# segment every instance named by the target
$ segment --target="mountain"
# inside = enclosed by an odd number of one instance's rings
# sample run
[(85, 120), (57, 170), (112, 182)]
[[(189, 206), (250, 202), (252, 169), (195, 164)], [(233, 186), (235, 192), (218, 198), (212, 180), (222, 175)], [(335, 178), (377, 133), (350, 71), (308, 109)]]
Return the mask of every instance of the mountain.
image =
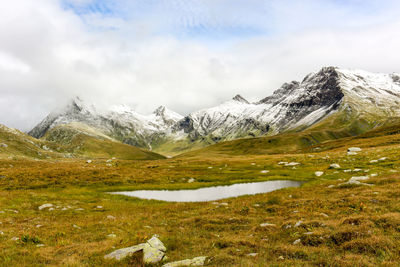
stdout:
[(305, 131), (322, 132), (318, 138), (312, 137), (317, 141), (322, 141), (333, 138), (354, 135), (365, 132), (383, 123), (391, 118), (400, 117), (400, 76), (396, 74), (388, 74), (372, 73), (360, 70), (350, 70), (331, 67), (326, 67), (317, 72), (308, 74), (301, 82), (295, 81), (284, 84), (271, 95), (255, 103), (251, 103), (239, 95), (215, 107), (199, 110), (184, 117), (163, 107), (158, 108), (154, 113), (146, 116), (137, 113), (127, 106), (118, 106), (104, 112), (97, 112), (94, 106), (85, 104), (79, 99), (75, 99), (61, 111), (53, 112), (29, 133), (34, 137), (43, 137), (47, 131), (58, 125), (78, 122), (88, 125), (100, 133), (124, 143), (157, 151), (177, 153), (223, 141), (244, 138), (275, 135), (281, 133)]

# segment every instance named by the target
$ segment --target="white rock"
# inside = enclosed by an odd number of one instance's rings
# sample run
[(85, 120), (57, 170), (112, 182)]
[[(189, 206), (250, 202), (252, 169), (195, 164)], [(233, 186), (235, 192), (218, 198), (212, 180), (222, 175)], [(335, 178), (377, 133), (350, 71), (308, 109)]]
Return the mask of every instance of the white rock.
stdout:
[(301, 164), (297, 162), (291, 162), (284, 165), (287, 166), (297, 166)]
[(78, 226), (74, 224), (73, 223), (73, 227), (77, 229), (81, 229), (82, 228)]
[(12, 237), (11, 240), (14, 241), (18, 241), (20, 239), (17, 237)]
[(106, 218), (111, 220), (115, 220), (117, 218), (111, 215), (107, 215), (107, 217)]
[(119, 249), (111, 253), (104, 256), (105, 259), (110, 259), (121, 260), (127, 257), (132, 255), (137, 252), (143, 250), (146, 245), (147, 244), (143, 243), (138, 245), (130, 247)]
[(369, 176), (373, 177), (377, 177), (379, 175), (375, 173), (374, 173)]
[(325, 173), (321, 171), (317, 171), (316, 173), (315, 171), (315, 176), (319, 177), (323, 175)]
[(110, 234), (108, 235), (107, 236), (107, 237), (112, 238), (116, 238), (116, 235), (114, 234)]
[(284, 165), (288, 164), (288, 162), (279, 162), (278, 165)]
[(262, 227), (275, 227), (276, 225), (277, 224), (263, 223), (259, 225)]
[(87, 160), (86, 163), (92, 163), (92, 160)]
[(190, 178), (188, 181), (188, 183), (192, 183), (196, 181), (195, 180), (194, 178)]
[(180, 261), (171, 262), (164, 265), (161, 267), (173, 267), (190, 266), (203, 266), (205, 263), (207, 257), (201, 256), (202, 257), (197, 257), (192, 259), (188, 259)]
[(257, 253), (250, 253), (248, 254), (247, 255), (247, 256), (254, 257), (255, 257), (259, 254)]
[(53, 204), (49, 203), (45, 203), (47, 204), (44, 204), (38, 207), (39, 210), (42, 210), (46, 208), (50, 208), (53, 207)]
[(324, 213), (320, 213), (321, 216), (328, 218), (329, 216), (328, 215)]
[(96, 206), (97, 209), (103, 209), (103, 206)]
[(359, 154), (356, 152), (347, 152), (347, 155), (351, 156)]
[(3, 143), (2, 144), (1, 142), (0, 147), (7, 148), (9, 146), (7, 144)]
[(377, 163), (379, 161), (377, 160), (371, 160), (370, 163)]
[(308, 232), (304, 233), (304, 235), (313, 235), (315, 233), (313, 232)]
[(262, 170), (261, 173), (264, 174), (271, 172), (268, 170)]
[(296, 245), (300, 243), (301, 241), (301, 239), (298, 239), (294, 241), (293, 244), (294, 245)]
[(37, 244), (36, 247), (44, 247), (46, 245), (42, 244)]
[(362, 151), (362, 149), (358, 147), (350, 147), (350, 149), (349, 147), (347, 151), (350, 152), (358, 152)]
[(339, 169), (340, 167), (340, 165), (335, 163), (333, 164), (331, 164), (329, 168), (332, 169)]
[(387, 160), (387, 157), (383, 157), (379, 159), (377, 160), (379, 161), (383, 161)]

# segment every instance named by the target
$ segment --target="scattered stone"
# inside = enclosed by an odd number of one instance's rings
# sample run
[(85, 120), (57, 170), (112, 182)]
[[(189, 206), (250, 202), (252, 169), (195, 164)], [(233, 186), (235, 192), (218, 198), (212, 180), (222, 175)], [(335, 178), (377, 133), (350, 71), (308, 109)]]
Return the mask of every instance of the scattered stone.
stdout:
[(294, 245), (296, 245), (300, 243), (301, 241), (301, 239), (298, 239), (294, 241), (293, 244)]
[(103, 209), (103, 206), (96, 206), (96, 209)]
[(14, 241), (18, 241), (20, 239), (17, 237), (12, 237), (11, 240)]
[(109, 159), (105, 162), (110, 163), (112, 162), (112, 159)]
[(278, 259), (280, 260), (284, 260), (284, 257), (283, 256), (279, 256)]
[(78, 226), (74, 224), (73, 223), (73, 227), (77, 229), (81, 229), (82, 228)]
[(343, 172), (347, 173), (353, 171), (350, 169), (346, 169), (348, 170), (343, 170)]
[(188, 181), (188, 183), (192, 183), (196, 181), (195, 180), (194, 178), (190, 178)]
[(347, 151), (350, 152), (360, 152), (363, 150), (361, 148), (357, 147), (350, 147), (350, 149), (349, 147)]
[(288, 164), (288, 162), (279, 162), (278, 165), (284, 165)]
[(51, 208), (48, 209), (48, 211), (51, 211), (55, 210), (55, 209), (51, 207)]
[(116, 235), (112, 233), (112, 234), (107, 235), (107, 237), (112, 238), (116, 238)]
[(219, 203), (221, 202), (212, 202), (212, 204), (222, 206), (227, 206), (230, 204), (223, 202)]
[(329, 185), (328, 188), (334, 188), (336, 186), (334, 185)]
[(268, 170), (262, 170), (261, 173), (265, 174), (271, 172)]
[(356, 152), (347, 152), (347, 155), (351, 156), (359, 154)]
[(301, 164), (297, 162), (291, 162), (284, 165), (287, 166), (297, 166)]
[(256, 165), (256, 163), (251, 163), (252, 166)]
[(331, 164), (329, 168), (330, 169), (339, 169), (340, 167), (340, 165), (335, 163), (333, 164)]
[(7, 144), (3, 143), (2, 144), (1, 142), (0, 147), (7, 148), (9, 146)]
[(304, 233), (304, 235), (313, 235), (315, 233), (313, 232), (308, 232)]
[(83, 211), (85, 209), (81, 208), (78, 208), (74, 210), (78, 211)]
[(208, 167), (208, 169), (212, 169), (214, 167), (209, 166), (211, 167)]
[(276, 225), (277, 224), (263, 223), (259, 225), (262, 227), (275, 227)]
[(39, 224), (34, 227), (39, 228), (43, 226)]
[(45, 203), (47, 204), (44, 204), (38, 207), (39, 210), (42, 210), (46, 208), (50, 208), (53, 207), (53, 204), (49, 203)]
[(92, 160), (87, 160), (86, 163), (88, 163), (88, 164), (92, 163)]
[(323, 175), (325, 173), (321, 171), (316, 171), (315, 174), (315, 176), (319, 177)]
[(46, 245), (42, 244), (37, 244), (36, 247), (44, 247)]
[(189, 266), (203, 266), (205, 263), (207, 257), (201, 256), (202, 257), (197, 257), (192, 259), (188, 259), (180, 261), (171, 262), (164, 265), (161, 267), (172, 267)]
[(379, 161), (383, 161), (387, 160), (387, 157), (383, 157), (379, 159), (377, 160)]
[(2, 231), (0, 231), (0, 235), (4, 235), (4, 232)]
[(363, 170), (361, 169), (357, 168), (352, 171), (354, 172), (361, 172)]
[(303, 221), (300, 221), (296, 222), (297, 223), (293, 226), (296, 228), (300, 226), (301, 224), (302, 226)]
[(107, 219), (114, 220), (117, 218), (111, 215), (107, 215)]
[(260, 207), (260, 204), (255, 204), (252, 206), (256, 207)]
[(370, 163), (377, 163), (379, 161), (377, 160), (371, 160)]
[(127, 257), (132, 255), (137, 252), (143, 250), (146, 245), (147, 244), (143, 243), (138, 245), (130, 247), (119, 249), (111, 253), (106, 255), (104, 258), (106, 259), (110, 259), (121, 260)]
[(247, 254), (247, 256), (254, 257), (258, 256), (258, 253), (251, 253)]

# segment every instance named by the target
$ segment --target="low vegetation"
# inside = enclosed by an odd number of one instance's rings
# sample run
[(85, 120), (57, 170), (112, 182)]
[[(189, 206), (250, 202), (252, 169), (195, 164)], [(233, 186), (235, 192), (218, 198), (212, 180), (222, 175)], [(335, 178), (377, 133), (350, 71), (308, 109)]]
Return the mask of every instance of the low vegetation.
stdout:
[[(0, 159), (0, 266), (41, 266), (46, 265), (85, 266), (138, 266), (142, 264), (137, 254), (120, 262), (103, 259), (105, 255), (116, 249), (139, 244), (149, 239), (153, 234), (157, 234), (167, 247), (168, 262), (200, 256), (208, 256), (207, 266), (396, 266), (400, 260), (400, 202), (399, 156), (400, 148), (397, 131), (388, 130), (386, 135), (374, 134), (328, 142), (293, 153), (284, 153), (217, 156), (203, 152), (167, 159), (145, 160), (126, 160), (106, 158), (78, 159), (57, 158), (36, 160), (17, 157)], [(247, 182), (272, 180), (285, 179), (308, 181), (302, 187), (284, 189), (269, 193), (202, 203), (172, 203), (145, 200), (108, 194), (112, 191), (144, 189), (178, 189)], [(370, 176), (361, 185), (345, 183), (353, 176)], [(354, 156), (346, 155), (349, 146), (359, 146), (363, 150)], [(286, 166), (279, 162), (299, 162), (298, 166)], [(321, 176), (314, 175), (316, 171), (323, 172)], [(194, 182), (188, 184), (189, 178), (194, 178)], [(331, 164), (339, 164), (332, 169)]]

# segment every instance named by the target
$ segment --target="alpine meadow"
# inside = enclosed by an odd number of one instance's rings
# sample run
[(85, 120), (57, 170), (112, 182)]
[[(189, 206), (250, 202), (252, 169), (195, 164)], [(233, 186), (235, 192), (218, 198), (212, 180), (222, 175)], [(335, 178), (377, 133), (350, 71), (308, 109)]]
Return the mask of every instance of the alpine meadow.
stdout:
[(129, 0), (66, 0), (44, 1), (17, 0), (3, 4), (0, 13), (0, 72), (0, 266), (304, 266), (400, 266), (400, 61), (398, 32), (400, 4), (396, 1), (359, 1), (307, 0), (303, 1), (181, 0), (161, 1)]

